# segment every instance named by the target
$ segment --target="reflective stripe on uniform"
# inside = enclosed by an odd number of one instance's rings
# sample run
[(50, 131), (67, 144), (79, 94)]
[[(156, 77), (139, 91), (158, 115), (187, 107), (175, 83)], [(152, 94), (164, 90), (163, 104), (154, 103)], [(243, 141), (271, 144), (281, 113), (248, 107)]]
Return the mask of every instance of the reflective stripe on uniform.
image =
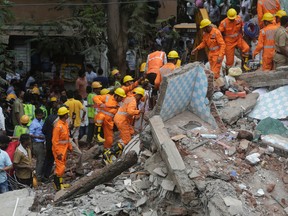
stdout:
[(103, 110), (99, 111), (109, 116), (114, 117), (114, 114), (111, 113)]
[(238, 33), (234, 33), (236, 34), (225, 35), (225, 36), (233, 38), (238, 36), (240, 34)]
[(219, 46), (215, 46), (210, 48), (209, 46), (209, 50), (212, 51), (216, 50), (220, 48)]
[(118, 111), (117, 114), (124, 115), (129, 115), (127, 114), (129, 113), (125, 112)]
[(66, 144), (71, 142), (68, 140), (59, 140), (58, 143), (61, 144)]
[(271, 48), (275, 48), (275, 46), (273, 45), (269, 45), (271, 46), (267, 45), (263, 47), (265, 48), (269, 48), (267, 49)]

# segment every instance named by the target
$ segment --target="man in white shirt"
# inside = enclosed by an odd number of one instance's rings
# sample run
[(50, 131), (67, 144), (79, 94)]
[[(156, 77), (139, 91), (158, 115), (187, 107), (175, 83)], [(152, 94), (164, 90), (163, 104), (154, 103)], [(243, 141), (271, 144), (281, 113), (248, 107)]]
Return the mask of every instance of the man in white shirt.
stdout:
[(2, 107), (0, 105), (0, 135), (5, 134), (6, 129), (5, 128), (5, 119)]
[(97, 78), (97, 74), (93, 71), (93, 66), (91, 64), (87, 64), (86, 67), (86, 78), (89, 86), (91, 85), (95, 78)]

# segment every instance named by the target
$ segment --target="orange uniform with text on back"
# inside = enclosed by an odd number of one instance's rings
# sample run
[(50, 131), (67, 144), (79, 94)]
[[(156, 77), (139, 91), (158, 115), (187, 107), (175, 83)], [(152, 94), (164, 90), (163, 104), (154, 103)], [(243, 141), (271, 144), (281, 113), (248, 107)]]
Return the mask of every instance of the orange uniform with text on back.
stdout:
[(225, 52), (226, 58), (226, 65), (228, 68), (232, 67), (234, 62), (235, 48), (238, 47), (242, 52), (242, 56), (245, 57), (249, 57), (249, 47), (245, 40), (243, 39), (242, 35), (242, 31), (243, 23), (241, 18), (239, 15), (232, 21), (227, 18), (221, 21), (220, 26), (219, 24), (219, 29), (223, 35), (226, 46)]
[(124, 145), (128, 144), (131, 139), (131, 138), (134, 133), (134, 129), (132, 125), (133, 120), (133, 116), (137, 115), (141, 112), (137, 108), (137, 102), (134, 96), (130, 96), (132, 97), (126, 97), (121, 105), (118, 110), (114, 118), (114, 121), (117, 127), (120, 132), (120, 139), (121, 137), (120, 143), (124, 144)]
[[(204, 32), (202, 42), (195, 48), (198, 50), (208, 47), (209, 51), (208, 58), (210, 65), (211, 70), (214, 74), (215, 79), (219, 78), (220, 76), (220, 71), (224, 55), (225, 55), (225, 43), (222, 36), (220, 31), (216, 28), (212, 27), (212, 29), (210, 33), (208, 33)], [(218, 57), (222, 58), (221, 62), (217, 62)]]
[[(58, 120), (55, 125), (53, 130), (52, 141), (52, 150), (56, 165), (55, 169), (55, 173), (57, 177), (61, 177), (63, 176), (65, 172), (66, 164), (67, 150), (73, 151), (72, 150), (72, 145), (69, 138), (69, 127), (67, 122), (66, 121)], [(60, 160), (57, 159), (58, 154), (59, 155), (62, 154), (62, 159)]]
[(112, 146), (113, 141), (114, 137), (113, 132), (114, 123), (113, 119), (118, 109), (118, 103), (115, 99), (113, 95), (97, 95), (93, 97), (94, 104), (96, 104), (97, 108), (99, 108), (98, 112), (95, 116), (94, 120), (96, 124), (101, 125), (102, 125), (103, 129), (105, 142), (104, 143), (104, 147), (107, 148), (111, 148)]
[(275, 42), (274, 37), (276, 30), (278, 27), (278, 26), (274, 24), (270, 24), (261, 29), (260, 31), (258, 39), (258, 43), (253, 54), (253, 56), (256, 56), (263, 48), (262, 63), (262, 69), (265, 71), (274, 69), (273, 68), (273, 59), (275, 52)]

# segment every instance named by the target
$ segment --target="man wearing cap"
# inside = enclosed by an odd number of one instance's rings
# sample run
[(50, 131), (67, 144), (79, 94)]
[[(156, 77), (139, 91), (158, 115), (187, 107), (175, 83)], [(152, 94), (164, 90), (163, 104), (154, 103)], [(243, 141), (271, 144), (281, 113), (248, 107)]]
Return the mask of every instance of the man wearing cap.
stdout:
[(66, 164), (67, 150), (72, 151), (72, 145), (69, 138), (70, 133), (69, 132), (69, 127), (67, 121), (69, 117), (69, 110), (65, 107), (60, 107), (57, 113), (59, 117), (59, 120), (57, 121), (53, 130), (52, 139), (52, 150), (54, 157), (56, 166), (54, 172), (54, 185), (56, 190), (60, 190), (69, 185), (63, 185), (63, 180), (62, 176), (63, 176), (65, 172)]
[(249, 49), (250, 49), (248, 45), (243, 38), (242, 35), (243, 22), (241, 18), (237, 13), (235, 9), (232, 8), (228, 10), (227, 14), (227, 18), (221, 21), (220, 26), (219, 24), (219, 29), (223, 35), (226, 46), (225, 52), (226, 58), (226, 65), (227, 69), (231, 68), (233, 66), (234, 62), (234, 57), (235, 49), (236, 47), (240, 49), (242, 51), (242, 55), (246, 62), (248, 61), (249, 53)]
[(253, 58), (263, 49), (262, 62), (262, 70), (264, 71), (268, 71), (273, 69), (273, 59), (275, 51), (275, 42), (274, 37), (276, 30), (279, 27), (272, 22), (274, 22), (274, 18), (273, 14), (269, 13), (265, 13), (262, 19), (263, 22), (265, 27), (262, 29), (260, 31), (258, 39), (258, 43), (253, 53), (252, 59)]
[(274, 69), (281, 66), (286, 66), (288, 63), (288, 33), (286, 29), (288, 26), (288, 16), (284, 16), (280, 18), (281, 26), (276, 30), (275, 35), (275, 54), (273, 58), (274, 65)]
[(111, 73), (112, 76), (115, 80), (114, 85), (114, 89), (121, 87), (121, 74), (119, 70), (117, 69), (113, 69)]
[(211, 26), (211, 21), (208, 19), (203, 19), (200, 24), (200, 29), (204, 30), (202, 42), (193, 50), (192, 50), (191, 54), (194, 55), (197, 51), (206, 47), (209, 49), (208, 60), (210, 64), (211, 70), (214, 74), (215, 79), (219, 78), (220, 76), (220, 71), (223, 58), (225, 54), (225, 50), (226, 46), (220, 31), (216, 28)]

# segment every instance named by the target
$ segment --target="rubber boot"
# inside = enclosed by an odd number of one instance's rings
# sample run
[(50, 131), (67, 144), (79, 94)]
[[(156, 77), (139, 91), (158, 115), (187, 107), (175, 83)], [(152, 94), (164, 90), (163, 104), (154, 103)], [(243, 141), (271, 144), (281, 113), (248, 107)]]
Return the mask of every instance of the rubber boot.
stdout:
[(54, 179), (53, 184), (54, 189), (57, 191), (61, 190), (60, 179), (58, 176), (54, 175)]
[(68, 184), (64, 184), (63, 182), (63, 178), (61, 176), (59, 179), (60, 185), (61, 190), (62, 189), (68, 188), (72, 185)]
[(248, 67), (248, 57), (244, 57), (244, 62), (243, 67), (245, 71), (249, 71), (252, 69)]
[(96, 125), (96, 134), (95, 134), (97, 142), (103, 143), (104, 141), (105, 143), (105, 139), (101, 137), (102, 127), (101, 125)]
[(106, 165), (114, 163), (112, 162), (116, 160), (116, 159), (115, 155), (109, 150), (111, 149), (104, 149), (103, 156), (103, 160)]

